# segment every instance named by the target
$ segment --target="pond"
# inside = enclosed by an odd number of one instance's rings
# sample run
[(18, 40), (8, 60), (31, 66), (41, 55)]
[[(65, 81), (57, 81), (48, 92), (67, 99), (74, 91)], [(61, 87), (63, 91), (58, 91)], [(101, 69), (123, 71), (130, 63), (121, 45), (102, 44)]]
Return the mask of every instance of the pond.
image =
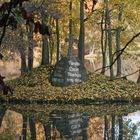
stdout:
[(140, 110), (139, 112), (140, 105), (134, 105), (129, 104), (123, 105), (90, 105), (86, 106), (82, 105), (67, 105), (61, 104), (53, 105), (45, 104), (47, 105), (27, 104), (22, 105), (18, 104), (0, 104), (0, 140), (139, 140), (140, 138)]

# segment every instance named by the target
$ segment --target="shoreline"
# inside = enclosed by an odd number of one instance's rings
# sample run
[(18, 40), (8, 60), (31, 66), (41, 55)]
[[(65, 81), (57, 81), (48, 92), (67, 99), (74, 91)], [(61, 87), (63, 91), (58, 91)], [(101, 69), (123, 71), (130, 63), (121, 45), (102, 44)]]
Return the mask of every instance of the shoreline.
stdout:
[(38, 102), (47, 103), (51, 103), (55, 104), (56, 103), (77, 104), (95, 104), (114, 103), (129, 103), (140, 102), (140, 86), (133, 82), (121, 79), (116, 80), (112, 81), (109, 80), (109, 77), (98, 74), (93, 73), (88, 75), (89, 79), (88, 80), (78, 84), (73, 85), (66, 87), (55, 87), (50, 84), (48, 80), (49, 75), (52, 69), (52, 66), (42, 66), (37, 68), (33, 69), (33, 74), (30, 78), (27, 73), (24, 75), (20, 77), (13, 80), (8, 81), (7, 84), (14, 89), (14, 93), (13, 96), (0, 94), (0, 102), (24, 102), (33, 103)]

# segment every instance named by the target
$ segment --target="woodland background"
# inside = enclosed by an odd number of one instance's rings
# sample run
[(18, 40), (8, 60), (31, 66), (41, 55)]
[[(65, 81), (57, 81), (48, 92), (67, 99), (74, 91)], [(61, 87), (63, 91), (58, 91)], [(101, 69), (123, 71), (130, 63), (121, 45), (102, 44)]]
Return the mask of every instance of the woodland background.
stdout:
[[(3, 61), (0, 65), (4, 65), (8, 60), (8, 68), (10, 73), (12, 69), (9, 64), (10, 61), (11, 67), (16, 64), (18, 67), (17, 72), (22, 74), (28, 71), (31, 75), (33, 67), (40, 65), (54, 65), (62, 56), (66, 56), (69, 45), (65, 38), (69, 38), (70, 34), (73, 33), (78, 42), (74, 43), (73, 50), (73, 54), (81, 59), (81, 61), (85, 61), (84, 56), (91, 57), (86, 65), (88, 70), (89, 63), (93, 65), (93, 60), (96, 64), (96, 68), (89, 68), (92, 72), (94, 71), (110, 75), (111, 80), (115, 77), (125, 77), (125, 75), (130, 75), (136, 73), (136, 75), (132, 77), (127, 76), (128, 79), (132, 79), (135, 81), (140, 82), (140, 73), (139, 69), (140, 65), (140, 48), (139, 41), (140, 43), (139, 34), (139, 18), (140, 8), (139, 10), (140, 1), (138, 0), (131, 1), (127, 0), (122, 1), (120, 0), (115, 0), (111, 1), (107, 0), (62, 0), (14, 0), (9, 1), (7, 0), (2, 0), (0, 3), (0, 32), (1, 30), (0, 50), (4, 57)], [(18, 63), (20, 63), (20, 69)]]

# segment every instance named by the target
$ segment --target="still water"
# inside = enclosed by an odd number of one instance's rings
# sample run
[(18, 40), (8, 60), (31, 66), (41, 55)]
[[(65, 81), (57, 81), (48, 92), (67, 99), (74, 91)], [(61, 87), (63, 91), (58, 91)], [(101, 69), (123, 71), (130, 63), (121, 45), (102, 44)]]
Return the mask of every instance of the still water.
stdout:
[(86, 106), (80, 105), (38, 105), (34, 104), (18, 105), (14, 104), (10, 105), (6, 105), (0, 104), (0, 140), (140, 140), (140, 110), (139, 112), (140, 105), (90, 105)]

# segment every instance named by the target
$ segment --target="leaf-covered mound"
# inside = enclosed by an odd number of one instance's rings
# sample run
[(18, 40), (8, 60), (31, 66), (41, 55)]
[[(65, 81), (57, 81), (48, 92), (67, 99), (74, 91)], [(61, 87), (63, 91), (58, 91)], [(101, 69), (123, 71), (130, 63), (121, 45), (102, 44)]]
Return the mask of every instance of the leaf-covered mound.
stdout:
[[(108, 102), (108, 101), (112, 102), (117, 101), (117, 102), (122, 101), (126, 101), (131, 102), (140, 100), (140, 87), (135, 84), (135, 83), (125, 80), (118, 80), (110, 81), (108, 77), (98, 74), (92, 73), (94, 74), (89, 74), (89, 79), (86, 81), (79, 84), (74, 85), (66, 87), (55, 87), (50, 84), (48, 80), (49, 74), (52, 69), (52, 66), (43, 66), (34, 69), (33, 72), (32, 76), (30, 77), (26, 74), (14, 80), (8, 82), (8, 83), (14, 90), (14, 95), (9, 97), (8, 96), (8, 100), (23, 100), (32, 102), (36, 101), (47, 102), (76, 102), (80, 103), (95, 102)], [(1, 95), (1, 99), (5, 100), (5, 96)]]

